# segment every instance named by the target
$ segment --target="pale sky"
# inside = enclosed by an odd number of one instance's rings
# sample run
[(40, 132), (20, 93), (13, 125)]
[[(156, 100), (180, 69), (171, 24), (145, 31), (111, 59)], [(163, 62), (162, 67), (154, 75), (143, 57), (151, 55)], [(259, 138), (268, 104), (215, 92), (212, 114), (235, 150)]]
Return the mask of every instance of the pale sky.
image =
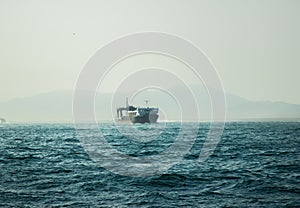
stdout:
[(145, 1), (141, 0), (79, 1), (48, 1), (30, 0), (24, 1), (6, 0), (0, 0), (0, 101), (4, 101), (18, 97), (30, 96), (40, 93), (58, 90), (73, 90), (78, 76), (83, 67), (92, 55), (104, 45), (122, 36), (133, 33), (147, 31), (158, 31), (173, 34), (192, 42), (199, 48), (206, 53), (215, 66), (222, 80), (225, 90), (233, 94), (252, 100), (258, 100), (281, 101), (300, 104), (300, 97), (299, 93), (300, 85), (300, 1), (294, 0), (251, 0), (221, 0), (193, 1), (157, 0)]

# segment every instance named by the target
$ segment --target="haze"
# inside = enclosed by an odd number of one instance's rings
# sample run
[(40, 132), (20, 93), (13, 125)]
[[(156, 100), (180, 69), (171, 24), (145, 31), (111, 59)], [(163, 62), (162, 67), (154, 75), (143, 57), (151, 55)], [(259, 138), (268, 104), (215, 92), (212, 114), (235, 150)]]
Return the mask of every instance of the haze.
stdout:
[(296, 0), (242, 1), (234, 0), (222, 1), (142, 1), (138, 0), (120, 1), (30, 1), (0, 0), (0, 7), (0, 68), (1, 76), (0, 101), (6, 101), (14, 98), (30, 96), (41, 93), (57, 90), (73, 90), (77, 78), (81, 70), (91, 56), (104, 45), (126, 34), (147, 31), (159, 31), (177, 35), (192, 42), (207, 54), (215, 66), (222, 80), (226, 91), (254, 101), (260, 100), (279, 101), (300, 104), (299, 88), (300, 90), (300, 57), (300, 2)]

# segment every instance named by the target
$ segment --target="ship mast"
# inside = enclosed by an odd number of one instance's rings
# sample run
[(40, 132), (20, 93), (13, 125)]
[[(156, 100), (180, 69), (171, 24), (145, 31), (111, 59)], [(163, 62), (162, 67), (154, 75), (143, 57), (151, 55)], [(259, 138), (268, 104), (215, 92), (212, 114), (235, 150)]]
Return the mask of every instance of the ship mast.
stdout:
[(126, 99), (126, 108), (128, 108), (129, 107), (128, 96)]

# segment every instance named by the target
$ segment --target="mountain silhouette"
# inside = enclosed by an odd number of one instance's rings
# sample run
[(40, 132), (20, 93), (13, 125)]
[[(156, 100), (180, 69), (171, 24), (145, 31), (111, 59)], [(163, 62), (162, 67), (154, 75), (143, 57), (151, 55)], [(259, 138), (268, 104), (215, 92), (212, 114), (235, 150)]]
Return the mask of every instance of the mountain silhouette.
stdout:
[[(12, 99), (12, 100), (4, 102), (0, 102), (0, 109), (1, 117), (6, 118), (7, 121), (12, 122), (72, 122), (73, 120), (72, 110), (73, 102), (73, 91), (55, 91), (53, 92), (44, 93), (29, 97)], [(227, 120), (243, 120), (247, 121), (258, 120), (300, 120), (300, 105), (281, 102), (259, 101), (261, 102), (247, 100), (247, 99), (227, 93), (226, 96), (227, 104), (226, 108)], [(112, 120), (116, 115), (115, 111), (116, 107), (125, 105), (125, 98), (129, 95), (125, 91), (114, 95), (109, 93), (98, 93), (95, 97), (95, 110), (97, 120)], [(161, 111), (161, 114), (166, 114), (167, 120), (176, 120), (180, 119), (180, 110), (173, 100), (161, 93), (151, 91), (141, 96), (137, 96), (132, 102), (133, 105), (144, 105), (144, 98), (151, 100), (149, 106), (153, 105), (159, 107)], [(201, 90), (196, 97), (199, 107), (200, 116), (202, 120), (210, 120), (211, 112), (210, 100), (208, 94)], [(187, 119), (195, 113), (195, 109), (185, 109), (186, 117)], [(178, 93), (180, 94), (180, 89), (178, 89)], [(163, 119), (162, 115), (159, 119)]]

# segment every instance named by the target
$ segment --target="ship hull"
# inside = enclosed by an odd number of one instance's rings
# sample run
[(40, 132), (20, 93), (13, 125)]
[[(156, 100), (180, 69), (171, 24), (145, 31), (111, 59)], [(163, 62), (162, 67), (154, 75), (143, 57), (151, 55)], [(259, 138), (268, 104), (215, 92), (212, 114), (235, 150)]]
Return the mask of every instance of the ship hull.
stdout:
[(130, 117), (130, 121), (133, 123), (142, 123), (140, 124), (147, 123), (157, 123), (158, 115), (146, 115), (142, 116), (134, 116)]

